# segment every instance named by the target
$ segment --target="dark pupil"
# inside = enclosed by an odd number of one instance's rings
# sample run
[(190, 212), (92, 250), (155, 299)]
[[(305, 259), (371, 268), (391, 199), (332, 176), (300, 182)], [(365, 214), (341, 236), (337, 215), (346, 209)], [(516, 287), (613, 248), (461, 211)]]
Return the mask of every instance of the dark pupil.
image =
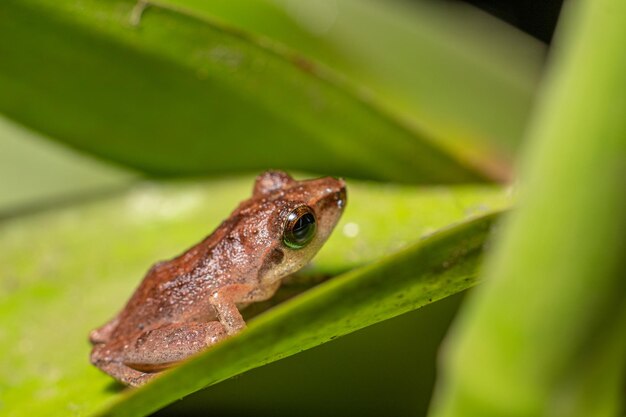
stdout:
[(299, 218), (295, 223), (292, 229), (293, 238), (297, 241), (301, 241), (306, 240), (308, 236), (313, 229), (313, 225), (315, 224), (315, 220), (314, 216), (310, 213), (306, 213)]

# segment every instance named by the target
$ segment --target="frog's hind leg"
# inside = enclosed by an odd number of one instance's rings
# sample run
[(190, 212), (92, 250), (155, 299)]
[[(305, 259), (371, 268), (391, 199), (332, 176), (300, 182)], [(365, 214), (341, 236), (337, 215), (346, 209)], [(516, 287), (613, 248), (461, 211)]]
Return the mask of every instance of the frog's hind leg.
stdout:
[(199, 322), (177, 323), (168, 324), (156, 329), (145, 332), (138, 338), (133, 347), (124, 350), (122, 359), (124, 364), (138, 371), (145, 372), (157, 372), (167, 368), (201, 351), (226, 337), (226, 332), (223, 325), (217, 321)]

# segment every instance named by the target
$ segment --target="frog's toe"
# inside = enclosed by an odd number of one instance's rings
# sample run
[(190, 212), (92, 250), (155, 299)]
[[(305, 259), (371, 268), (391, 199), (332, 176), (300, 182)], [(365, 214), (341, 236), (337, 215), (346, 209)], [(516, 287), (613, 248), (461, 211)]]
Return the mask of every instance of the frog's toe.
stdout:
[(118, 317), (114, 318), (102, 326), (91, 331), (89, 335), (89, 339), (92, 345), (108, 342), (113, 331), (117, 326), (119, 321)]
[(89, 334), (89, 341), (90, 341), (92, 345), (103, 343), (104, 343), (108, 340), (100, 329), (93, 329)]

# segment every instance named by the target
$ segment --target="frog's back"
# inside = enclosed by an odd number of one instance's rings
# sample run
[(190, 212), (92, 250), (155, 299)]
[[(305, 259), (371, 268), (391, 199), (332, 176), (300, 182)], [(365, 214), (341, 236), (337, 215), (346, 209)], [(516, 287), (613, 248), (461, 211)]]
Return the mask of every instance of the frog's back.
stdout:
[[(129, 301), (119, 315), (117, 327), (114, 332), (117, 335), (132, 333), (157, 327), (162, 323), (176, 321), (184, 319), (185, 309), (185, 300), (180, 299), (186, 297), (191, 300), (194, 287), (191, 283), (199, 270), (206, 267), (207, 259), (209, 263), (218, 261), (210, 255), (215, 249), (233, 229), (237, 222), (237, 216), (232, 216), (228, 220), (224, 221), (214, 232), (205, 239), (173, 259), (156, 263), (149, 270)], [(180, 292), (181, 287), (185, 289), (184, 293)]]

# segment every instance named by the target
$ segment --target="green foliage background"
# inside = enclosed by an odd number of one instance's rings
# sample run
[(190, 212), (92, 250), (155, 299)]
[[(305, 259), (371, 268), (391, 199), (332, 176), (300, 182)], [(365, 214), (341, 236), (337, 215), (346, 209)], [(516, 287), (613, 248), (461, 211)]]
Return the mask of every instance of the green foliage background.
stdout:
[[(626, 62), (621, 50), (626, 34), (620, 19), (626, 12), (620, 1), (575, 2), (565, 11), (543, 85), (545, 46), (471, 7), (424, 1), (252, 1), (6, 0), (0, 4), (0, 312), (0, 415), (146, 415), (174, 402), (161, 415), (189, 413), (316, 415), (320, 413), (426, 415), (434, 385), (437, 351), (462, 298), (456, 294), (486, 279), (462, 310), (448, 340), (429, 416), (619, 415), (623, 412), (626, 321), (622, 280), (626, 202), (626, 127), (623, 120)], [(249, 329), (137, 390), (124, 390), (88, 363), (87, 331), (103, 323), (121, 307), (151, 263), (181, 252), (213, 229), (249, 193), (254, 174), (271, 167), (296, 171), (296, 176), (337, 175), (348, 177), (349, 205), (332, 238), (310, 266), (284, 285), (275, 300), (248, 310)], [(515, 200), (518, 207), (494, 240), (491, 230)], [(502, 183), (517, 178), (511, 166), (520, 157), (520, 192)], [(523, 137), (527, 150), (517, 156)]]

